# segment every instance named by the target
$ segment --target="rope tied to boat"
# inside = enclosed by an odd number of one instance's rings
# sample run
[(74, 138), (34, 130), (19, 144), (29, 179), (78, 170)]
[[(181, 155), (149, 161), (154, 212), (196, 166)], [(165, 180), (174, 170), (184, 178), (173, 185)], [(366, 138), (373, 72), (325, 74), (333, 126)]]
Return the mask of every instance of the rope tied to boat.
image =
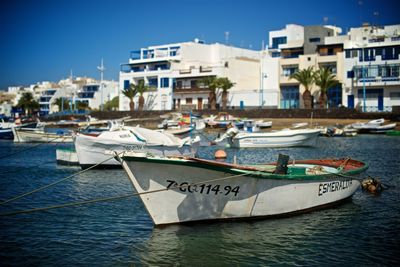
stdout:
[[(14, 215), (31, 213), (40, 211), (44, 211), (61, 208), (68, 207), (77, 206), (96, 203), (101, 202), (120, 200), (132, 197), (137, 196), (155, 193), (176, 189), (182, 189), (197, 185), (230, 179), (248, 175), (251, 173), (243, 173), (239, 174), (225, 177), (221, 177), (217, 178), (190, 184), (178, 185), (174, 185), (168, 188), (167, 187), (150, 191), (143, 192), (139, 193), (132, 193), (120, 196), (116, 196), (99, 198), (95, 199), (76, 202), (62, 204), (45, 207), (37, 208), (26, 210), (20, 210), (2, 213), (0, 213), (0, 217), (5, 216), (9, 216)], [(7, 202), (15, 200), (15, 198)], [(4, 201), (0, 205), (5, 203)], [(124, 152), (118, 153), (120, 154)]]
[(110, 160), (119, 155), (123, 153), (124, 152), (120, 152), (118, 153), (114, 153), (116, 154), (111, 157), (106, 159), (86, 169), (80, 171), (71, 175), (61, 179), (49, 184), (36, 189), (30, 191), (19, 195), (0, 202), (0, 206), (11, 202), (21, 198), (32, 194), (38, 192), (56, 185), (64, 181), (74, 177), (85, 172), (98, 166), (101, 164), (105, 163), (106, 161)]

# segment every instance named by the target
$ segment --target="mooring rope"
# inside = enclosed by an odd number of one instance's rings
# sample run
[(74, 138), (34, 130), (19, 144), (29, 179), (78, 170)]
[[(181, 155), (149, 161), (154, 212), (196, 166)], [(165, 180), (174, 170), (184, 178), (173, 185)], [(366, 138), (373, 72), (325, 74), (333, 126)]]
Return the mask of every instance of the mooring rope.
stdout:
[[(83, 205), (96, 203), (101, 202), (112, 201), (124, 199), (136, 196), (166, 191), (166, 190), (189, 188), (187, 187), (192, 186), (219, 181), (230, 179), (243, 176), (249, 175), (252, 173), (244, 173), (240, 174), (208, 180), (190, 184), (172, 186), (168, 188), (163, 188), (145, 192), (137, 193), (133, 193), (120, 196), (106, 197), (89, 200), (69, 203), (44, 207), (25, 210), (14, 211), (10, 212), (0, 213), (0, 217), (2, 216), (6, 216), (22, 214), (31, 213), (41, 211), (45, 211), (53, 209)], [(118, 153), (120, 154), (124, 152)]]
[(120, 152), (118, 153), (117, 153), (113, 156), (94, 165), (86, 169), (80, 171), (64, 178), (54, 182), (47, 185), (33, 190), (14, 197), (1, 202), (0, 201), (0, 206), (5, 204), (16, 200), (26, 196), (43, 190), (58, 184), (66, 180), (74, 177), (78, 175), (96, 167), (105, 162), (114, 158), (114, 157), (119, 155), (123, 153), (124, 152)]

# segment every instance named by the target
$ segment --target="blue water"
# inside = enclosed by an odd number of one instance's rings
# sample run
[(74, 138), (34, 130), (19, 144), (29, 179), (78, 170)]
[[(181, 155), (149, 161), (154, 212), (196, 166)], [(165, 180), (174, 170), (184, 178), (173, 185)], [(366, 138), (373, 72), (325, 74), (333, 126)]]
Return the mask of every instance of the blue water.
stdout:
[[(334, 208), (316, 211), (288, 218), (238, 222), (226, 222), (185, 226), (177, 225), (154, 229), (152, 222), (140, 200), (136, 198), (11, 216), (0, 217), (0, 266), (123, 266), (139, 265), (152, 266), (266, 266), (274, 265), (353, 266), (400, 265), (400, 229), (400, 137), (361, 135), (354, 138), (320, 138), (317, 146), (313, 148), (265, 149), (227, 149), (228, 161), (232, 161), (235, 155), (239, 163), (258, 163), (275, 161), (279, 153), (289, 154), (294, 159), (333, 157), (350, 157), (368, 162), (370, 167), (366, 174), (378, 178), (390, 187), (378, 197), (358, 190), (352, 200)], [(0, 207), (0, 212), (29, 209), (38, 207), (130, 193), (133, 189), (123, 170), (91, 170), (44, 191), (36, 193)], [(79, 171), (76, 167), (57, 166), (55, 162), (55, 149), (69, 145), (44, 144), (10, 158), (0, 159), (0, 199), (3, 200), (53, 182)], [(3, 140), (0, 144), (0, 156), (34, 146), (33, 144), (16, 144)], [(217, 147), (201, 147), (198, 156), (211, 159)]]

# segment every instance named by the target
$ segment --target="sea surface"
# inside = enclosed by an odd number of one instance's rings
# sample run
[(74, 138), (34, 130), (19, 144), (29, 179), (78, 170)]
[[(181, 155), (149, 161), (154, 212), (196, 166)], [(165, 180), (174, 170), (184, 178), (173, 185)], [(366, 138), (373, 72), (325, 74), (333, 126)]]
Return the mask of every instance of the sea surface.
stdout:
[[(302, 159), (334, 157), (349, 157), (365, 161), (371, 166), (364, 175), (379, 178), (387, 188), (381, 195), (374, 195), (358, 190), (351, 200), (337, 207), (284, 218), (234, 222), (202, 223), (190, 225), (175, 225), (156, 229), (139, 198), (134, 197), (122, 200), (8, 216), (0, 216), (0, 266), (285, 266), (290, 265), (315, 266), (400, 266), (400, 138), (382, 135), (360, 135), (353, 138), (319, 138), (317, 147), (274, 149), (226, 149), (229, 162), (235, 157), (239, 163), (261, 163), (275, 161), (279, 153), (288, 154), (293, 159)], [(65, 144), (15, 144), (9, 141), (0, 141), (0, 200), (4, 200), (59, 180), (81, 170), (77, 167), (57, 166), (55, 158), (56, 148), (69, 146)], [(17, 210), (24, 210), (103, 197), (124, 195), (134, 191), (123, 170), (90, 170), (42, 191), (0, 206), (0, 213)], [(218, 147), (200, 147), (199, 157), (211, 159)], [(216, 134), (212, 133), (207, 136), (211, 138)]]

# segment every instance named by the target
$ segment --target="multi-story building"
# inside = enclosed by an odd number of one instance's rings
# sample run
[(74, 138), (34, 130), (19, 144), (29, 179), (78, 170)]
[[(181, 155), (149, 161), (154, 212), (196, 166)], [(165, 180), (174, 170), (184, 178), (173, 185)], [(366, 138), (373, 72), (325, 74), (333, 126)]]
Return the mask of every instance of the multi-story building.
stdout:
[(77, 112), (78, 102), (85, 102), (90, 109), (101, 109), (101, 105), (105, 103), (118, 95), (118, 82), (105, 80), (102, 83), (94, 79), (83, 77), (79, 77), (73, 78), (72, 77), (62, 80), (57, 83), (43, 82), (27, 87), (9, 87), (8, 92), (15, 95), (13, 105), (16, 106), (23, 93), (27, 92), (31, 92), (33, 96), (39, 103), (41, 116), (62, 111), (56, 104), (56, 100), (60, 98), (69, 103), (69, 111), (73, 112)]
[[(318, 69), (322, 67), (328, 67), (337, 77), (339, 81), (343, 81), (342, 68), (342, 61), (343, 49), (342, 38), (344, 37), (339, 36), (341, 29), (333, 26), (304, 26), (290, 24), (284, 29), (270, 32), (269, 41), (269, 48), (263, 55), (262, 65), (264, 77), (262, 82), (267, 100), (263, 106), (285, 108), (298, 108), (302, 106), (302, 100), (301, 96), (305, 89), (294, 79), (289, 77), (299, 70), (311, 67)], [(339, 91), (342, 91), (340, 86), (334, 88), (330, 88), (328, 92), (330, 102), (329, 106), (338, 106), (341, 102)], [(317, 99), (319, 93), (317, 87), (314, 86), (310, 89), (314, 99)]]
[[(366, 26), (358, 28), (352, 28), (346, 35), (340, 35), (341, 29), (330, 26), (309, 26), (287, 25), (285, 29), (270, 32), (269, 49), (263, 53), (262, 63), (264, 96), (271, 99), (263, 102), (267, 106), (285, 108), (297, 108), (302, 106), (302, 100), (301, 95), (305, 90), (296, 80), (289, 78), (292, 74), (299, 70), (312, 66), (315, 70), (324, 67), (329, 68), (336, 76), (341, 85), (328, 89), (328, 107), (346, 106), (350, 108), (355, 108), (363, 109), (365, 104), (365, 111), (391, 111), (393, 105), (400, 105), (400, 83), (399, 72), (400, 60), (399, 56), (400, 50), (400, 25), (378, 27)], [(315, 102), (319, 95), (319, 88), (315, 85), (310, 89)]]
[[(234, 83), (234, 87), (229, 91), (228, 106), (259, 106), (260, 53), (256, 51), (228, 46), (220, 44), (205, 44), (201, 41), (196, 41), (150, 47), (131, 52), (129, 63), (121, 65), (120, 78), (120, 87), (121, 91), (128, 88), (132, 84), (137, 84), (141, 79), (152, 89), (145, 93), (145, 110), (164, 110), (179, 109), (185, 106), (200, 110), (208, 106), (209, 89), (204, 86), (202, 80), (207, 77), (227, 77)], [(120, 110), (129, 110), (129, 99), (120, 93)], [(136, 96), (135, 103), (139, 102)]]
[(391, 111), (393, 106), (400, 106), (400, 25), (395, 25), (379, 27), (366, 25), (359, 28), (353, 28), (348, 32), (349, 39), (344, 42), (344, 48), (345, 52), (344, 65), (345, 77), (343, 86), (345, 91), (344, 104), (351, 108), (355, 107), (361, 110), (370, 111)]

